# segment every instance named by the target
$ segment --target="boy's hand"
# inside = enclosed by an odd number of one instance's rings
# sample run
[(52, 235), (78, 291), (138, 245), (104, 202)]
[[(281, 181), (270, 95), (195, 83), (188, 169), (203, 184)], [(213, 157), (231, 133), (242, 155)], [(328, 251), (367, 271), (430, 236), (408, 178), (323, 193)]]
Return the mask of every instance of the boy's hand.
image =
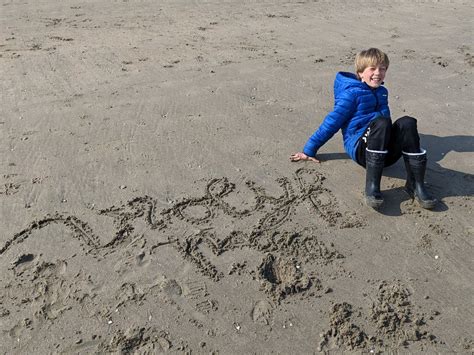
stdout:
[(310, 157), (305, 154), (301, 152), (297, 152), (299, 153), (292, 154), (290, 157), (290, 161), (294, 162), (301, 161), (312, 161), (318, 163), (320, 163), (321, 162), (317, 159), (313, 157)]

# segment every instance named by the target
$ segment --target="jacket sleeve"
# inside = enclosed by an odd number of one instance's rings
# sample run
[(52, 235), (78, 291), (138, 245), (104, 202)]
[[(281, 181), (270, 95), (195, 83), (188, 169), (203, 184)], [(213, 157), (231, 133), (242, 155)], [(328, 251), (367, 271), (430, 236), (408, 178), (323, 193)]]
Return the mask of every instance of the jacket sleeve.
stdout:
[(336, 99), (333, 111), (327, 115), (320, 126), (308, 140), (304, 147), (303, 152), (310, 157), (314, 157), (319, 148), (322, 146), (351, 118), (355, 111), (356, 107), (356, 103), (355, 96), (349, 92), (346, 91)]

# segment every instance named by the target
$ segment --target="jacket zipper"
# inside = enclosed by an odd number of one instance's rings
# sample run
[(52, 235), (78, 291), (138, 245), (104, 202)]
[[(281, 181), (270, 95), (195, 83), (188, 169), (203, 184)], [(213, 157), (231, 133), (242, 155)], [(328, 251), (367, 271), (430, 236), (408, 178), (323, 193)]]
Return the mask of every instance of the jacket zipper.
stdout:
[(379, 107), (379, 101), (377, 95), (375, 91), (377, 90), (375, 89), (373, 89), (372, 92), (374, 94), (376, 101), (376, 106), (375, 111), (379, 112), (378, 111)]

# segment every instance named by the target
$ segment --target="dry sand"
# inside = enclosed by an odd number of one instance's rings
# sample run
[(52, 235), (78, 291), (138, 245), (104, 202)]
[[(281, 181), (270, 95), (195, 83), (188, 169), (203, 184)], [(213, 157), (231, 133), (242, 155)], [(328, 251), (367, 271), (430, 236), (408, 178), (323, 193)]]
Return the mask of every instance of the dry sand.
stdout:
[[(0, 343), (1, 353), (169, 352), (174, 353), (310, 353), (322, 351), (465, 353), (473, 352), (473, 234), (474, 147), (472, 114), (473, 10), (471, 1), (208, 1), (2, 0), (1, 5), (0, 63), (2, 92), (0, 134)], [(408, 114), (416, 117), (429, 158), (427, 185), (442, 201), (435, 211), (423, 210), (403, 194), (404, 172), (401, 162), (387, 170), (382, 182), (387, 204), (379, 213), (361, 204), (365, 172), (343, 154), (340, 133), (321, 149), (322, 164), (289, 162), (288, 155), (299, 150), (333, 105), (332, 84), (336, 71), (351, 71), (355, 52), (373, 45), (387, 51), (392, 61), (386, 82), (393, 118)]]

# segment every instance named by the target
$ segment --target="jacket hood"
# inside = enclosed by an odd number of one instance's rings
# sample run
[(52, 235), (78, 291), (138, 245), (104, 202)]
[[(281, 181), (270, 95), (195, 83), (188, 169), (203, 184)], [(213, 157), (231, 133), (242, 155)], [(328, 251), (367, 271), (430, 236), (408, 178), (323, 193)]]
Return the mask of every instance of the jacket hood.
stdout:
[(339, 72), (336, 76), (334, 83), (334, 93), (337, 98), (339, 93), (349, 88), (370, 89), (370, 87), (365, 83), (359, 80), (359, 79), (355, 74), (347, 72)]

